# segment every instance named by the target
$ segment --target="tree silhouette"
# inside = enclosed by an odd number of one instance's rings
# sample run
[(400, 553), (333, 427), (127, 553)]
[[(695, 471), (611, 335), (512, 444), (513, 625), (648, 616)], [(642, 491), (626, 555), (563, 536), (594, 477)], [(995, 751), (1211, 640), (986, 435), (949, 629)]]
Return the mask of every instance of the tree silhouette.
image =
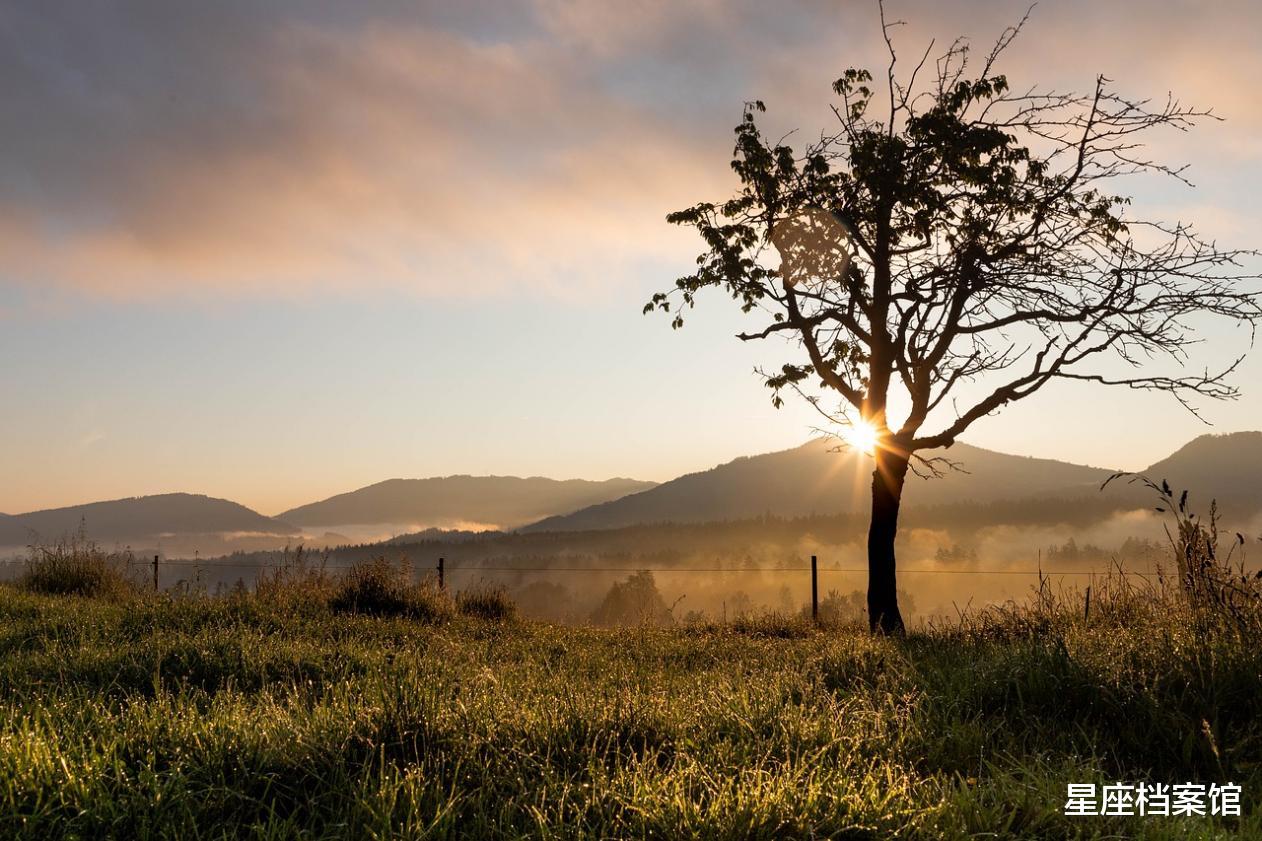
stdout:
[[(1226, 378), (1241, 360), (1215, 371), (1189, 372), (1187, 350), (1202, 314), (1253, 327), (1261, 314), (1253, 276), (1239, 262), (1254, 251), (1222, 250), (1186, 225), (1134, 218), (1126, 211), (1129, 200), (1110, 189), (1118, 178), (1142, 173), (1184, 180), (1184, 170), (1148, 158), (1141, 135), (1163, 127), (1184, 131), (1213, 113), (1185, 106), (1171, 97), (1157, 102), (1124, 98), (1101, 75), (1089, 96), (1034, 88), (1014, 90), (994, 66), (1027, 21), (1006, 29), (975, 74), (969, 76), (969, 44), (959, 38), (935, 60), (936, 73), (925, 74), (933, 43), (903, 82), (896, 73), (897, 57), (882, 8), (881, 24), (890, 59), (880, 94), (867, 70), (850, 69), (834, 83), (836, 127), (801, 152), (765, 138), (756, 121), (764, 103), (748, 103), (738, 127), (732, 165), (742, 187), (725, 203), (702, 203), (667, 216), (669, 222), (696, 227), (707, 245), (694, 271), (651, 299), (644, 311), (672, 311), (675, 328), (702, 288), (722, 288), (747, 312), (766, 313), (765, 325), (740, 339), (788, 338), (795, 356), (778, 371), (762, 372), (778, 406), (784, 389), (796, 390), (832, 419), (866, 429), (875, 440), (867, 606), (873, 631), (901, 633), (893, 545), (906, 472), (933, 474), (955, 465), (925, 451), (949, 448), (973, 422), (1058, 380), (1076, 380), (1170, 393), (1194, 413), (1189, 397), (1230, 398), (1237, 394)], [(886, 413), (893, 395), (907, 412), (898, 421)], [(836, 413), (821, 405), (820, 393), (837, 397)]]

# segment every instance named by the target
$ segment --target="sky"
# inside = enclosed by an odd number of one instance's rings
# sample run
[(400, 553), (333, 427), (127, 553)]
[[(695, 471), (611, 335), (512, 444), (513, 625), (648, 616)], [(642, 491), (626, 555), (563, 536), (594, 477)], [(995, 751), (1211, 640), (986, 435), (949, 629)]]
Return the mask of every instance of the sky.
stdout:
[[(665, 213), (731, 193), (731, 132), (747, 99), (767, 102), (767, 126), (816, 137), (830, 119), (831, 83), (848, 66), (884, 67), (875, 2), (563, 2), (92, 2), (0, 0), (0, 475), (0, 511), (13, 512), (173, 490), (227, 497), (268, 514), (387, 478), (461, 473), (664, 480), (743, 455), (797, 446), (820, 420), (801, 403), (776, 410), (752, 368), (771, 360), (767, 350), (732, 338), (746, 323), (722, 295), (710, 296), (679, 332), (641, 306), (689, 268), (701, 245), (693, 232), (665, 224)], [(1136, 181), (1135, 206), (1153, 217), (1189, 221), (1227, 246), (1257, 247), (1262, 186), (1262, 119), (1254, 80), (1262, 77), (1262, 7), (1250, 2), (1063, 2), (1041, 4), (1000, 68), (1013, 82), (1083, 90), (1102, 72), (1125, 94), (1163, 98), (1169, 92), (1221, 115), (1187, 135), (1153, 136), (1154, 154), (1189, 164), (1194, 187)], [(1138, 470), (1199, 434), (1262, 428), (1262, 360), (1255, 353), (1238, 372), (1239, 401), (1202, 405), (1207, 427), (1165, 396), (1059, 385), (974, 426), (964, 439), (990, 449)], [(1026, 2), (888, 2), (899, 49), (909, 56), (964, 34), (981, 50), (1025, 12)], [(1212, 367), (1248, 347), (1242, 335), (1211, 332), (1195, 359)]]

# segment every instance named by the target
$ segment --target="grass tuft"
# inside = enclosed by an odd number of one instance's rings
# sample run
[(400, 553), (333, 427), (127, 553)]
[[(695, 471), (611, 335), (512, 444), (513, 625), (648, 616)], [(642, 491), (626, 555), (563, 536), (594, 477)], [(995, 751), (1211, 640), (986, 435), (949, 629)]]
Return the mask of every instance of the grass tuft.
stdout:
[(67, 595), (122, 599), (135, 595), (139, 590), (129, 571), (134, 560), (129, 552), (107, 552), (92, 542), (78, 537), (60, 541), (50, 546), (34, 546), (18, 581), (19, 586), (31, 592), (53, 595)]
[(405, 566), (395, 566), (382, 557), (369, 562), (352, 566), (344, 572), (334, 589), (328, 606), (335, 612), (411, 618), (432, 622), (449, 619), (455, 610), (449, 596), (429, 582), (415, 584), (410, 581), (410, 570)]
[(480, 585), (457, 593), (455, 602), (457, 611), (462, 615), (478, 618), (484, 620), (501, 622), (513, 619), (516, 614), (516, 606), (503, 587), (488, 585)]

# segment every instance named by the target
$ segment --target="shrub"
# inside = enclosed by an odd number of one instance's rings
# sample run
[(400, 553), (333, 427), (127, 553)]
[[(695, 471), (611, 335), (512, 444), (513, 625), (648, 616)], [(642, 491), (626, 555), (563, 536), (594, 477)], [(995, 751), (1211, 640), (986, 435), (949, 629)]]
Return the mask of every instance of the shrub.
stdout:
[(406, 615), (419, 620), (429, 622), (439, 622), (450, 618), (456, 609), (449, 594), (432, 582), (427, 581), (411, 586), (408, 590), (408, 610)]
[[(301, 545), (291, 554), (289, 549), (285, 550), (281, 564), (270, 572), (266, 567), (261, 571), (256, 581), (255, 594), (260, 601), (275, 605), (283, 605), (291, 608), (306, 607), (326, 608), (332, 599), (336, 582), (326, 569), (327, 558), (322, 558), (319, 564), (313, 564)], [(243, 587), (235, 593), (238, 598), (246, 595)]]
[(407, 608), (407, 583), (401, 571), (395, 568), (383, 557), (368, 562), (355, 565), (346, 570), (333, 595), (330, 605), (335, 611), (384, 615), (403, 615)]
[(357, 564), (347, 569), (334, 589), (329, 605), (336, 612), (358, 613), (381, 616), (406, 616), (427, 621), (438, 621), (449, 617), (454, 609), (449, 596), (431, 583), (414, 584), (410, 582), (410, 571), (406, 565), (396, 567), (383, 557), (365, 563)]
[(105, 552), (93, 542), (78, 537), (57, 542), (52, 547), (33, 546), (25, 569), (18, 580), (19, 586), (29, 591), (48, 594), (122, 598), (135, 594), (138, 590), (137, 583), (130, 578), (128, 571), (134, 559), (130, 552)]
[(460, 592), (456, 598), (456, 608), (460, 614), (491, 621), (504, 621), (513, 618), (516, 612), (516, 605), (503, 588), (485, 585)]

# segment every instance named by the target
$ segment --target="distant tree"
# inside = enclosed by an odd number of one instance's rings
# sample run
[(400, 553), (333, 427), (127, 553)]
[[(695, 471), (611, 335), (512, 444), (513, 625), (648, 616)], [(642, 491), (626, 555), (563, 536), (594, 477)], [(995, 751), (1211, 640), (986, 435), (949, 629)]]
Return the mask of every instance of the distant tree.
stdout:
[(573, 594), (566, 586), (552, 581), (535, 581), (524, 586), (512, 593), (513, 600), (523, 614), (530, 617), (555, 621), (566, 621), (574, 618), (575, 611)]
[[(1111, 186), (1121, 176), (1146, 173), (1183, 180), (1183, 170), (1146, 158), (1140, 135), (1161, 127), (1184, 130), (1210, 114), (1169, 99), (1155, 103), (1122, 97), (1100, 76), (1091, 95), (1014, 88), (994, 67), (1026, 21), (1007, 29), (972, 76), (968, 43), (959, 38), (936, 60), (932, 83), (920, 86), (933, 44), (903, 81), (894, 73), (897, 59), (883, 10), (880, 22), (891, 59), (879, 95), (867, 70), (849, 69), (835, 82), (837, 127), (798, 153), (782, 141), (766, 140), (756, 121), (764, 103), (748, 103), (738, 127), (732, 166), (742, 185), (735, 197), (669, 214), (668, 222), (696, 227), (707, 245), (694, 270), (644, 308), (672, 312), (674, 328), (705, 287), (723, 288), (744, 310), (769, 316), (758, 329), (738, 335), (743, 340), (786, 337), (795, 350), (790, 362), (763, 376), (778, 406), (785, 388), (799, 392), (832, 420), (848, 426), (875, 459), (869, 529), (867, 610), (872, 631), (902, 632), (893, 545), (906, 473), (937, 474), (954, 465), (925, 451), (949, 448), (973, 422), (1060, 379), (1169, 392), (1192, 411), (1189, 397), (1231, 398), (1237, 391), (1225, 380), (1238, 363), (1199, 373), (1186, 371), (1194, 318), (1214, 316), (1253, 327), (1262, 312), (1239, 261), (1254, 252), (1220, 249), (1183, 224), (1133, 218)], [(897, 421), (887, 413), (892, 396), (907, 413)], [(833, 395), (841, 409), (821, 404), (821, 394)]]
[(737, 590), (729, 597), (729, 611), (731, 616), (735, 618), (745, 617), (753, 614), (754, 610), (753, 602), (750, 596), (744, 590)]
[[(865, 616), (865, 595), (858, 589), (844, 595), (836, 590), (830, 590), (819, 603), (819, 618), (826, 622), (841, 624), (861, 624)], [(910, 614), (914, 614), (916, 610), (914, 601), (908, 593), (900, 590), (899, 595), (902, 606)], [(804, 617), (810, 608), (803, 608)]]
[(864, 595), (857, 590), (845, 595), (836, 590), (830, 590), (820, 602), (819, 607), (819, 616), (823, 621), (836, 624), (849, 624), (862, 622), (864, 615)]
[(954, 543), (948, 546), (939, 546), (935, 553), (935, 560), (944, 563), (972, 563), (977, 561), (977, 552), (973, 546)]
[(670, 612), (658, 590), (652, 572), (645, 570), (633, 574), (623, 581), (614, 583), (592, 615), (592, 622), (603, 625), (636, 624), (660, 625), (670, 621)]
[(781, 585), (779, 592), (779, 610), (786, 615), (792, 614), (795, 604), (792, 592), (787, 585)]

